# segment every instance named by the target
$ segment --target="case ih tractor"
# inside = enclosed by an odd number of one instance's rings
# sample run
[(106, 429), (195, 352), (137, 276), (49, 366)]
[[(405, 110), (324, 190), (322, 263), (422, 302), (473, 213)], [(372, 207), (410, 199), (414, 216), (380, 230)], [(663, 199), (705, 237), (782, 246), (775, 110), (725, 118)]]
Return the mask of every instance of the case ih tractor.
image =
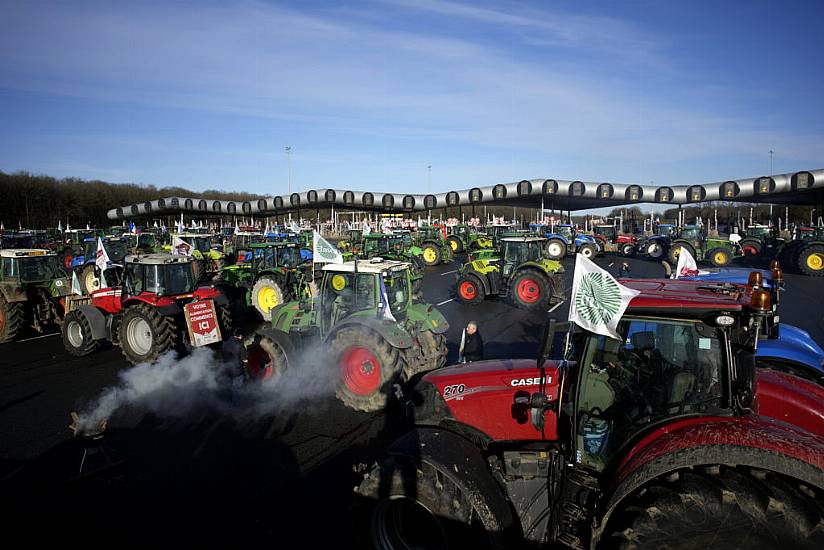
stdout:
[(63, 318), (65, 297), (71, 292), (71, 280), (58, 257), (42, 249), (2, 249), (0, 253), (0, 343), (13, 341), (19, 338), (24, 330), (30, 327), (39, 332), (58, 326)]
[(222, 269), (219, 282), (226, 290), (229, 295), (237, 294), (237, 301), (255, 309), (265, 321), (271, 321), (271, 310), (286, 301), (290, 301), (311, 295), (312, 264), (303, 262), (300, 253), (300, 246), (295, 243), (262, 243), (252, 244), (246, 248), (237, 250), (237, 260), (235, 264)]
[(409, 395), (406, 409), (411, 429), (388, 447), (388, 456), (366, 473), (356, 490), (359, 512), (376, 548), (598, 548), (823, 548), (824, 535), (824, 388), (788, 374), (754, 368), (753, 353), (772, 311), (767, 291), (702, 282), (646, 279), (622, 282), (639, 291), (617, 325), (620, 341), (578, 329), (565, 335), (559, 360), (548, 361), (555, 333), (552, 321), (545, 332), (537, 363), (533, 360), (493, 360), (442, 368), (423, 377)]
[(594, 237), (587, 235), (578, 233), (574, 226), (567, 224), (556, 224), (550, 229), (548, 228), (541, 231), (542, 236), (546, 237), (546, 257), (553, 260), (559, 260), (564, 258), (569, 254), (574, 254), (579, 253), (588, 258), (596, 256), (600, 251), (599, 246)]
[(699, 226), (687, 225), (680, 229), (671, 242), (667, 256), (668, 260), (672, 265), (677, 265), (680, 249), (687, 249), (697, 262), (707, 260), (717, 267), (723, 267), (729, 265), (734, 257), (743, 255), (741, 248), (737, 242), (731, 240), (707, 237)]
[(414, 236), (414, 245), (421, 249), (420, 257), (426, 266), (434, 266), (442, 263), (446, 264), (451, 262), (453, 258), (452, 250), (449, 244), (447, 243), (441, 228), (433, 226), (425, 226), (418, 229)]
[(593, 232), (602, 250), (606, 252), (616, 252), (625, 257), (634, 256), (638, 244), (638, 239), (633, 235), (622, 234), (618, 233), (615, 226), (609, 225), (599, 225), (594, 227)]
[(558, 261), (545, 259), (544, 254), (547, 239), (539, 237), (504, 237), (499, 241), (500, 255), (496, 258), (476, 260), (463, 265), (457, 276), (457, 297), (464, 304), (478, 304), (491, 295), (504, 297), (509, 296), (517, 306), (527, 309), (544, 309), (552, 303), (563, 299), (564, 291), (563, 267)]
[[(219, 341), (221, 337), (229, 337), (231, 318), (227, 297), (212, 287), (198, 287), (193, 267), (194, 261), (191, 257), (162, 254), (140, 255), (130, 255), (125, 258), (125, 269), (122, 286), (105, 288), (95, 291), (83, 301), (79, 301), (68, 309), (62, 327), (63, 343), (68, 352), (76, 356), (85, 356), (97, 350), (102, 342), (108, 341), (121, 347), (124, 356), (132, 364), (150, 362), (169, 351), (183, 351), (187, 345), (194, 346), (200, 345), (187, 328), (200, 323)], [(198, 313), (186, 313), (187, 305), (193, 304)], [(215, 310), (215, 316), (208, 315), (213, 305)]]
[[(299, 369), (303, 361), (321, 360), (317, 356), (318, 350), (322, 350), (332, 369), (337, 369), (340, 376), (335, 395), (351, 409), (369, 412), (385, 407), (394, 384), (407, 381), (417, 374), (443, 366), (446, 359), (445, 333), (449, 325), (436, 307), (413, 300), (410, 264), (376, 259), (372, 260), (324, 265), (319, 295), (316, 299), (283, 304), (273, 309), (271, 327), (260, 331), (247, 342), (249, 376), (273, 384), (289, 369)], [(386, 290), (387, 306), (381, 301), (382, 287)]]

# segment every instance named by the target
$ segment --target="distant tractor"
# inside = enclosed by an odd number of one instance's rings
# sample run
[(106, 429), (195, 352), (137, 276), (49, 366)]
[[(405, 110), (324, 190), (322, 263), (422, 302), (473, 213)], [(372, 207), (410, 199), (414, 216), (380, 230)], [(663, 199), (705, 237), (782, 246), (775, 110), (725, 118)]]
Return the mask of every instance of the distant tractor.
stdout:
[[(212, 248), (212, 235), (208, 233), (186, 233), (173, 235), (173, 237), (178, 237), (187, 244), (189, 248), (188, 253), (195, 259), (194, 267), (197, 280), (202, 282), (209, 280), (218, 274), (221, 268), (225, 265), (224, 254), (218, 250)], [(163, 246), (165, 252), (171, 251), (173, 244)]]
[[(67, 312), (62, 327), (63, 343), (68, 352), (76, 356), (85, 356), (97, 350), (102, 342), (107, 341), (120, 346), (124, 356), (132, 364), (151, 362), (168, 351), (184, 351), (187, 346), (199, 346), (191, 326), (208, 327), (211, 336), (219, 340), (228, 337), (231, 329), (231, 315), (225, 295), (212, 287), (198, 287), (194, 269), (194, 261), (191, 257), (166, 254), (130, 255), (125, 258), (125, 269), (122, 286), (103, 288), (95, 291), (83, 302), (75, 303)], [(196, 319), (186, 311), (198, 311)], [(213, 308), (216, 315), (210, 315)]]
[(414, 244), (421, 249), (421, 259), (426, 266), (433, 266), (438, 264), (451, 262), (453, 258), (452, 250), (450, 246), (446, 241), (441, 228), (433, 226), (425, 226), (418, 229), (414, 236)]
[(446, 242), (451, 249), (453, 254), (457, 254), (483, 248), (491, 248), (493, 244), (490, 237), (482, 233), (478, 233), (475, 229), (468, 225), (462, 224), (447, 227), (448, 234), (446, 238)]
[(619, 233), (614, 225), (598, 225), (593, 228), (594, 236), (598, 241), (602, 249), (606, 252), (616, 252), (623, 256), (628, 257), (634, 255), (638, 244), (638, 239), (633, 235), (628, 235)]
[(677, 233), (677, 227), (672, 224), (657, 224), (653, 235), (641, 240), (638, 244), (637, 251), (656, 260), (665, 258), (669, 250), (672, 240)]
[(599, 244), (592, 236), (579, 233), (573, 225), (567, 224), (558, 224), (549, 227), (545, 226), (541, 231), (542, 236), (546, 237), (546, 257), (555, 260), (559, 260), (565, 257), (569, 254), (574, 254), (579, 253), (590, 259), (595, 256), (600, 252)]
[(783, 238), (779, 237), (777, 228), (766, 225), (751, 225), (746, 228), (740, 243), (743, 255), (748, 257), (757, 256), (763, 256), (769, 258), (773, 258), (779, 255), (786, 242)]
[(742, 256), (741, 246), (734, 240), (707, 237), (699, 226), (693, 225), (683, 226), (669, 245), (668, 260), (672, 265), (677, 265), (680, 250), (687, 249), (697, 262), (707, 260), (717, 267), (723, 267), (729, 265), (734, 257)]
[(500, 256), (496, 258), (477, 260), (464, 264), (457, 274), (457, 298), (464, 304), (478, 304), (488, 296), (510, 297), (517, 306), (527, 309), (541, 310), (553, 303), (563, 300), (564, 292), (563, 266), (556, 260), (545, 259), (546, 238), (538, 237), (503, 237), (499, 243)]
[(357, 253), (362, 245), (363, 243), (363, 238), (364, 234), (362, 229), (350, 229), (346, 238), (345, 238), (337, 242), (337, 248), (342, 252), (348, 252)]
[(809, 276), (821, 277), (824, 276), (824, 227), (817, 227), (815, 228), (800, 228), (798, 235), (798, 239), (794, 241), (791, 251), (794, 257), (796, 264), (803, 273)]
[(58, 256), (42, 249), (2, 249), (0, 253), (0, 343), (14, 341), (20, 337), (26, 328), (33, 328), (38, 333), (59, 325), (63, 318), (65, 297), (71, 293), (71, 282)]
[(252, 306), (265, 321), (271, 321), (271, 312), (277, 305), (311, 295), (312, 264), (304, 262), (301, 257), (299, 244), (294, 243), (280, 242), (276, 243), (255, 243), (237, 250), (237, 259), (235, 263), (222, 269), (219, 281), (221, 285), (227, 287), (227, 293), (237, 295), (237, 301), (247, 306)]
[(413, 300), (410, 267), (407, 263), (382, 260), (373, 260), (324, 265), (319, 295), (313, 299), (285, 303), (273, 309), (271, 326), (261, 330), (247, 342), (249, 377), (275, 384), (288, 370), (302, 368), (302, 362), (330, 360), (332, 368), (337, 370), (336, 396), (351, 409), (369, 412), (380, 410), (386, 405), (394, 384), (407, 382), (416, 375), (442, 366), (446, 359), (445, 333), (449, 324), (434, 306)]
[[(82, 255), (76, 255), (73, 259), (71, 265), (73, 270), (77, 273), (81, 289), (84, 294), (89, 294), (100, 287), (99, 270), (95, 264), (97, 248), (97, 238), (85, 240)], [(116, 264), (122, 264), (123, 260), (129, 252), (128, 247), (128, 242), (119, 238), (107, 238), (100, 239), (110, 260)], [(119, 270), (108, 270), (104, 277), (119, 277)], [(106, 280), (110, 284), (117, 284), (116, 280)]]

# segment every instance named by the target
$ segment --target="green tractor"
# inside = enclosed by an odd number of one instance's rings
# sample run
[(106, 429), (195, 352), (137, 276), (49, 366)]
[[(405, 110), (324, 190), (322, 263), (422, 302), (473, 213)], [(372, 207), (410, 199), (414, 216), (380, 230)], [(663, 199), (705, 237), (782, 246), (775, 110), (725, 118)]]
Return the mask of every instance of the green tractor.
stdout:
[(362, 229), (349, 229), (346, 237), (343, 239), (337, 242), (336, 246), (341, 252), (357, 254), (362, 246), (364, 234)]
[(66, 299), (71, 293), (71, 281), (58, 256), (42, 249), (2, 249), (0, 253), (0, 343), (14, 341), (19, 338), (25, 329), (30, 327), (39, 332), (59, 326), (64, 316)]
[(446, 242), (449, 246), (454, 254), (462, 253), (484, 248), (492, 248), (493, 244), (492, 238), (486, 234), (477, 232), (473, 227), (463, 224), (447, 227), (448, 235), (446, 238)]
[(441, 313), (433, 306), (413, 300), (411, 271), (408, 263), (383, 260), (347, 262), (343, 264), (327, 264), (323, 268), (319, 294), (316, 298), (285, 303), (272, 310), (271, 326), (258, 332), (246, 342), (248, 355), (247, 370), (249, 377), (275, 383), (289, 370), (302, 368), (301, 362), (320, 359), (307, 355), (322, 349), (337, 371), (336, 396), (351, 409), (368, 412), (380, 410), (386, 405), (394, 384), (407, 382), (416, 375), (438, 368), (446, 361), (445, 333), (449, 325)]
[(777, 228), (766, 225), (751, 225), (746, 228), (739, 244), (740, 245), (744, 256), (750, 257), (755, 256), (763, 256), (769, 258), (776, 257), (781, 251), (786, 243), (785, 239), (781, 238)]
[(224, 258), (224, 254), (218, 250), (212, 248), (213, 235), (209, 233), (199, 233), (191, 232), (180, 234), (172, 235), (172, 244), (163, 245), (163, 252), (171, 252), (173, 247), (174, 240), (175, 236), (188, 245), (190, 255), (195, 259), (194, 266), (195, 272), (198, 282), (207, 281), (217, 275), (225, 264)]
[(717, 267), (724, 267), (729, 265), (734, 257), (742, 256), (741, 246), (735, 240), (707, 237), (698, 225), (687, 225), (680, 229), (672, 240), (669, 247), (668, 260), (672, 265), (677, 265), (681, 249), (687, 249), (697, 262), (707, 260)]
[(312, 264), (302, 261), (300, 251), (300, 246), (296, 243), (276, 242), (278, 243), (252, 243), (248, 247), (237, 250), (237, 259), (235, 263), (222, 269), (219, 282), (234, 303), (241, 302), (247, 307), (253, 307), (265, 321), (272, 321), (272, 309), (285, 302), (310, 296), (312, 292)]
[(440, 227), (432, 226), (425, 226), (420, 228), (413, 236), (414, 243), (421, 251), (420, 257), (426, 266), (434, 266), (443, 263), (448, 263), (452, 261), (453, 257), (451, 246), (447, 242)]
[(796, 265), (801, 272), (809, 276), (824, 276), (824, 227), (799, 227), (794, 234), (795, 238), (784, 246), (780, 253), (779, 258), (782, 265)]
[(504, 297), (509, 296), (517, 306), (527, 309), (543, 310), (551, 304), (562, 301), (564, 297), (564, 280), (562, 275), (564, 269), (560, 262), (545, 258), (546, 237), (502, 237), (499, 243), (500, 256), (496, 258), (480, 259), (464, 264), (457, 274), (457, 298), (465, 304), (478, 304), (491, 295)]

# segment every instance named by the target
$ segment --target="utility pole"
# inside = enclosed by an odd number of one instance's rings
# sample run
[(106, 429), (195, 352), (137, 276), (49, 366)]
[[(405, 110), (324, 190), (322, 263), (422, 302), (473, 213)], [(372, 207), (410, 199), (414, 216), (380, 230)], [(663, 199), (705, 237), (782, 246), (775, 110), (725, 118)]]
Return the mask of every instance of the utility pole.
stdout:
[[(774, 150), (770, 149), (769, 151), (770, 159), (770, 169), (769, 174), (771, 178), (773, 174), (773, 160)], [(773, 213), (773, 207), (772, 203), (770, 203), (769, 208), (769, 224), (767, 225), (771, 225), (772, 221)]]
[[(288, 174), (288, 178), (287, 182), (288, 186), (288, 193), (291, 201), (291, 154), (292, 150), (291, 146), (286, 146), (285, 151), (287, 158)], [(289, 218), (290, 223), (292, 219), (291, 209), (290, 209)]]

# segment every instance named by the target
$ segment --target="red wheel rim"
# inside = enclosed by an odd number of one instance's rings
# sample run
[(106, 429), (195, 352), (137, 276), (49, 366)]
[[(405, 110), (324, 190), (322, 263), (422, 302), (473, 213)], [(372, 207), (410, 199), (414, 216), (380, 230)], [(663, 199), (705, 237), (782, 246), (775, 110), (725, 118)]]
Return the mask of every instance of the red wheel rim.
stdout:
[(518, 283), (517, 292), (518, 298), (525, 303), (536, 303), (541, 297), (541, 290), (539, 284), (533, 279), (529, 278), (525, 278)]
[(752, 256), (757, 255), (758, 252), (756, 248), (752, 246), (748, 245), (743, 247), (743, 251), (744, 255), (748, 256)]
[(461, 283), (459, 290), (462, 298), (469, 300), (474, 299), (477, 294), (477, 290), (476, 286), (472, 283), (467, 281)]
[(272, 367), (268, 353), (259, 346), (254, 346), (249, 352), (247, 358), (247, 372), (251, 379), (266, 380), (272, 376)]
[(71, 267), (72, 257), (71, 255), (66, 255), (64, 258), (64, 266), (67, 270), (68, 269)]
[(377, 392), (380, 386), (381, 367), (379, 362), (373, 353), (366, 348), (358, 347), (351, 347), (346, 349), (340, 359), (339, 364), (341, 371), (341, 375), (344, 386), (356, 395), (367, 396)]

